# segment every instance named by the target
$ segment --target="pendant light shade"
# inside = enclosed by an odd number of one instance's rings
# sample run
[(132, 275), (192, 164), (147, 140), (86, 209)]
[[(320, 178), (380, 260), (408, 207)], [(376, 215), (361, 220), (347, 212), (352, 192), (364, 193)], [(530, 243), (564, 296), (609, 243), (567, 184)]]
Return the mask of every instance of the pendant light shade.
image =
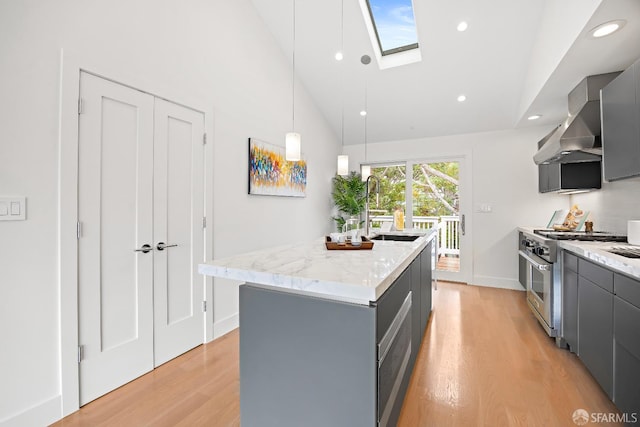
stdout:
[(349, 168), (348, 164), (349, 160), (348, 159), (348, 155), (339, 155), (337, 161), (337, 171), (338, 175), (340, 175), (345, 176), (349, 174)]
[(301, 138), (299, 133), (294, 132), (290, 132), (286, 134), (285, 143), (285, 156), (287, 161), (297, 161), (301, 160)]
[(371, 166), (369, 165), (362, 165), (361, 168), (361, 173), (362, 181), (366, 181), (369, 176), (371, 175)]
[[(367, 90), (367, 78), (365, 73), (364, 102), (364, 110), (365, 114), (360, 113), (364, 118), (364, 156), (365, 164), (367, 161), (367, 115), (366, 113), (368, 105)], [(362, 181), (366, 181), (371, 174), (371, 166), (366, 164), (361, 166), (361, 177)], [(362, 64), (366, 66), (371, 62), (369, 55), (362, 55), (361, 60)]]
[[(349, 175), (349, 160), (348, 155), (340, 154), (337, 158), (337, 174), (343, 176)], [(341, 78), (342, 107), (341, 110), (341, 141), (342, 151), (344, 154), (344, 77), (342, 73)], [(344, 0), (341, 0), (341, 44), (340, 51), (336, 55), (336, 59), (340, 61), (343, 57), (344, 45)]]

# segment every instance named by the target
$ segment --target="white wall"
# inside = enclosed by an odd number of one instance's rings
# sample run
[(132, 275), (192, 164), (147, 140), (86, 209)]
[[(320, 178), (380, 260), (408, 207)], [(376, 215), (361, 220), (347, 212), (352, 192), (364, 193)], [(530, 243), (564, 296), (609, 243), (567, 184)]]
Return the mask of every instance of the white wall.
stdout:
[[(472, 196), (473, 252), (473, 269), (472, 284), (523, 290), (518, 281), (517, 226), (546, 226), (554, 210), (569, 208), (569, 195), (538, 194), (537, 168), (532, 159), (537, 147), (537, 143), (548, 131), (548, 127), (542, 126), (525, 129), (460, 135), (371, 144), (367, 145), (367, 162), (379, 162), (389, 160), (422, 160), (471, 152), (472, 162)], [(350, 146), (346, 149), (349, 155), (352, 168), (364, 161), (364, 150), (362, 145)], [(481, 203), (489, 203), (492, 207), (492, 213), (476, 213), (476, 206)]]
[(603, 0), (566, 0), (561, 2), (555, 1), (546, 1), (536, 42), (532, 50), (527, 75), (524, 81), (522, 93), (520, 99), (519, 113), (518, 117), (522, 117), (563, 59), (575, 41), (597, 9)]
[[(308, 197), (301, 199), (247, 196), (247, 137), (254, 137), (280, 145), (291, 125), (291, 67), (287, 56), (279, 49), (248, 0), (163, 0), (137, 0), (109, 2), (18, 0), (4, 0), (0, 6), (0, 195), (22, 195), (27, 197), (27, 220), (22, 222), (0, 222), (0, 379), (0, 425), (43, 425), (60, 417), (59, 303), (57, 214), (58, 204), (58, 136), (60, 48), (72, 53), (82, 66), (175, 101), (196, 105), (213, 114), (214, 181), (214, 256), (221, 257), (272, 245), (318, 237), (330, 230), (330, 180), (334, 172), (339, 142), (302, 88), (296, 91), (296, 128), (302, 133), (303, 152), (308, 162)], [(214, 294), (214, 321), (220, 334), (237, 324), (237, 286), (216, 282)]]
[(587, 193), (572, 195), (572, 203), (578, 204), (581, 209), (591, 212), (590, 217), (593, 221), (595, 230), (615, 232), (625, 234), (627, 233), (627, 220), (640, 220), (640, 178), (635, 178), (628, 179), (612, 182), (603, 182), (601, 190)]

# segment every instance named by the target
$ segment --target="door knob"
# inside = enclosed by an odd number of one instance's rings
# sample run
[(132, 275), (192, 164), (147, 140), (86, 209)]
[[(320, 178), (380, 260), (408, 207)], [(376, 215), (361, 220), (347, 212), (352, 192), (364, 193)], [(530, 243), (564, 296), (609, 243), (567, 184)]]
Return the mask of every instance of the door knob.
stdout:
[(162, 251), (167, 248), (176, 247), (179, 245), (175, 244), (166, 244), (163, 242), (159, 242), (156, 247), (156, 248), (158, 251)]
[(153, 249), (150, 245), (146, 244), (144, 244), (141, 248), (133, 250), (136, 252), (148, 253), (149, 252), (153, 250)]

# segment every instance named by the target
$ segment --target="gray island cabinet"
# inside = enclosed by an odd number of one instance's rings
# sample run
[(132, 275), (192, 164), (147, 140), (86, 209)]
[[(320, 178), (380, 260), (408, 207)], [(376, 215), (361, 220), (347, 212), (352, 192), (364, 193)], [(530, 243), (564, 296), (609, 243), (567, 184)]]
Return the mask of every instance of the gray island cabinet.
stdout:
[[(314, 254), (310, 246), (299, 271), (284, 274), (286, 253), (304, 253), (301, 248), (288, 248), (277, 253), (283, 259), (281, 272), (270, 263), (272, 285), (260, 273), (261, 268), (253, 263), (247, 277), (264, 283), (248, 281), (240, 286), (240, 397), (241, 423), (243, 427), (334, 426), (356, 427), (395, 426), (397, 422), (416, 358), (431, 310), (433, 232), (413, 242), (375, 242), (374, 251), (325, 251)], [(342, 278), (329, 281), (329, 275), (311, 282), (309, 271), (321, 276), (322, 265), (341, 263), (352, 268), (348, 274), (361, 274), (358, 280)], [(233, 277), (232, 272), (241, 270), (231, 261), (210, 262), (215, 266), (215, 271), (202, 265), (200, 271), (205, 274)], [(362, 290), (354, 287), (361, 285), (368, 289), (368, 300), (355, 297)], [(251, 259), (262, 259), (261, 254), (257, 253)]]
[[(640, 413), (640, 281), (623, 274), (594, 261), (583, 258), (565, 249), (562, 259), (563, 264), (562, 281), (563, 293), (562, 334), (571, 351), (575, 352), (622, 414), (629, 416)], [(600, 254), (595, 257), (606, 261), (605, 257)], [(590, 255), (587, 250), (583, 255)]]

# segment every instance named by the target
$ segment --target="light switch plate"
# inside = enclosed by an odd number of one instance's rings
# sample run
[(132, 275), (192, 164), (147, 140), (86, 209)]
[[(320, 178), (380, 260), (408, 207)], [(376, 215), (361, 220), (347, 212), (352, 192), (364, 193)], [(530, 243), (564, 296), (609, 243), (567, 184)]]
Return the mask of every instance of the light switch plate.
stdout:
[(476, 207), (476, 212), (481, 213), (490, 213), (492, 212), (492, 208), (491, 204), (487, 203), (478, 203)]
[(26, 218), (26, 197), (13, 196), (0, 196), (0, 221), (25, 220)]

